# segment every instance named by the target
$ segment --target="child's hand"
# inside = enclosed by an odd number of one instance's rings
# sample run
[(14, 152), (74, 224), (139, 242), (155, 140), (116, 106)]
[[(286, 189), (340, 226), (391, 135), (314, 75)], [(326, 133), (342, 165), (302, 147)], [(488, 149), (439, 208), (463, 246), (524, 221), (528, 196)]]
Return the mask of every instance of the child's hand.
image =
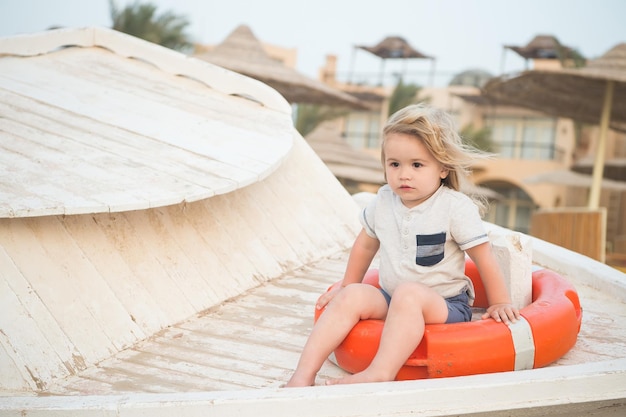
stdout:
[(521, 316), (518, 310), (510, 304), (494, 304), (487, 309), (486, 313), (482, 315), (482, 319), (486, 319), (493, 318), (497, 322), (503, 322), (508, 325), (517, 321)]
[(337, 287), (332, 289), (332, 290), (326, 292), (319, 297), (316, 304), (316, 309), (319, 310), (325, 307), (334, 297), (342, 288), (341, 286), (337, 286)]

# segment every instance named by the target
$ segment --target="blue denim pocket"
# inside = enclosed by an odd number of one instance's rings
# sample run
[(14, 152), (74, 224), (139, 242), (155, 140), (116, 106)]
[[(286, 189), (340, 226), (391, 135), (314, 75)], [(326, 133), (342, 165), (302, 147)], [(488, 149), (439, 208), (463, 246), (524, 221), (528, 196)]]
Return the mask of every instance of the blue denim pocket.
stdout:
[(436, 264), (442, 260), (444, 256), (444, 247), (446, 239), (446, 233), (444, 232), (428, 235), (416, 235), (417, 250), (416, 257), (416, 264), (423, 266), (431, 266)]

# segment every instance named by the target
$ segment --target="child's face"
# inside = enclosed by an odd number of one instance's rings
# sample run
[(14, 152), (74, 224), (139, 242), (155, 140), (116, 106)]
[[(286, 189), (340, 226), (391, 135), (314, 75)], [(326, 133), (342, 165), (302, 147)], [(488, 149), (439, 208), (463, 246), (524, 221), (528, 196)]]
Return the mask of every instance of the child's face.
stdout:
[(392, 133), (387, 135), (384, 146), (385, 164), (385, 170), (387, 181), (391, 188), (401, 199), (404, 205), (410, 208), (417, 206), (435, 193), (441, 184), (441, 179), (447, 178), (448, 172), (442, 164), (437, 161), (421, 140), (412, 135), (397, 133)]

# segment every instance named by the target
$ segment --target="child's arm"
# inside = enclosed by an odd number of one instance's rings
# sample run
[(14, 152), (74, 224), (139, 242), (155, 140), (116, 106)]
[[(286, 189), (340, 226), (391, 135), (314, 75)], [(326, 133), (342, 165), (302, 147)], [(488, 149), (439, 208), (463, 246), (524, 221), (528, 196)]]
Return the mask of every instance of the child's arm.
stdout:
[(362, 229), (355, 241), (351, 250), (341, 286), (335, 290), (324, 293), (319, 298), (316, 305), (317, 310), (323, 308), (334, 297), (338, 290), (350, 284), (361, 282), (379, 248), (380, 244), (378, 240), (371, 237)]
[(484, 286), (489, 304), (487, 311), (481, 318), (486, 319), (492, 317), (494, 320), (508, 324), (515, 321), (520, 318), (519, 311), (511, 305), (511, 300), (500, 269), (492, 250), (490, 242), (487, 242), (476, 246), (467, 250), (467, 253), (477, 266), (481, 278)]
[(351, 250), (347, 265), (342, 284), (341, 286), (344, 287), (352, 283), (356, 283), (361, 282), (380, 246), (380, 242), (376, 239), (371, 237), (362, 229), (355, 241)]

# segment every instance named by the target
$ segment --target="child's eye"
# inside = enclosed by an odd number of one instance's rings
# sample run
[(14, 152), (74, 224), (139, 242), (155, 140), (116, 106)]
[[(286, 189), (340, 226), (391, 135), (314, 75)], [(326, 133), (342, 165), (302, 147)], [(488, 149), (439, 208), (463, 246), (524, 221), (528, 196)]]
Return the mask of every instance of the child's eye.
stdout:
[(422, 166), (422, 164), (418, 162), (414, 162), (413, 165), (413, 167), (418, 168)]
[(398, 167), (399, 165), (399, 163), (397, 162), (391, 162), (390, 165), (392, 167)]

